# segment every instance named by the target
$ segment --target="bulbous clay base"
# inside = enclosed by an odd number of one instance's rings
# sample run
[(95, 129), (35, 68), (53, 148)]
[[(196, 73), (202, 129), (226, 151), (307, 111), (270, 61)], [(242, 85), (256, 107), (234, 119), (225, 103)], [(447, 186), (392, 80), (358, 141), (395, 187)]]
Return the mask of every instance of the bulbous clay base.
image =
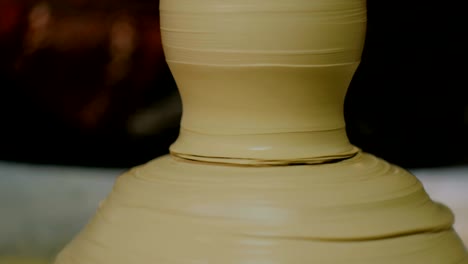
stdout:
[(370, 264), (467, 264), (468, 260), (465, 248), (452, 229), (453, 216), (447, 208), (430, 200), (419, 181), (406, 171), (368, 154), (359, 153), (352, 158), (340, 162), (319, 165), (269, 166), (264, 167), (219, 165), (187, 161), (165, 156), (133, 169), (119, 177), (110, 196), (102, 203), (94, 218), (82, 232), (57, 257), (56, 264), (107, 264), (220, 263), (273, 263)]

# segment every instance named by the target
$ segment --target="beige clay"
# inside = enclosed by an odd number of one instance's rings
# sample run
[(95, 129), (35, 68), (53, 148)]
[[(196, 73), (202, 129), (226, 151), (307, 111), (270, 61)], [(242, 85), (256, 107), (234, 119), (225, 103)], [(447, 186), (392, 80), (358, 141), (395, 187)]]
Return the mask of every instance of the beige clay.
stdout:
[(182, 95), (184, 112), (180, 137), (171, 148), (171, 155), (162, 157), (133, 169), (119, 177), (111, 194), (101, 205), (92, 221), (57, 257), (56, 264), (186, 264), (210, 263), (217, 264), (294, 264), (468, 264), (466, 249), (452, 229), (453, 217), (449, 209), (430, 200), (419, 181), (405, 170), (365, 153), (350, 144), (346, 136), (343, 115), (343, 103), (347, 88), (358, 65), (364, 42), (366, 14), (365, 2), (361, 0), (162, 0), (160, 5), (163, 40), (166, 57)]

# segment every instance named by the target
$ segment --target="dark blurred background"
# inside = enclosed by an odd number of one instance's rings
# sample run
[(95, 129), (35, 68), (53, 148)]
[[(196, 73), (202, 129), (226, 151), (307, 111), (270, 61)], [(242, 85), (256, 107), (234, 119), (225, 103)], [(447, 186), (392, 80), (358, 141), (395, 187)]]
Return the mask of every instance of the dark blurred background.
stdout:
[[(0, 0), (0, 159), (19, 162), (126, 168), (142, 163), (167, 152), (169, 146), (177, 137), (181, 108), (176, 86), (164, 61), (159, 30), (158, 3), (154, 0), (49, 0), (45, 1), (23, 0)], [(352, 143), (367, 151), (407, 168), (446, 166), (468, 163), (468, 113), (466, 27), (463, 19), (461, 1), (431, 3), (415, 0), (411, 4), (401, 1), (391, 2), (368, 0), (368, 32), (362, 61), (349, 90), (345, 106), (348, 133)]]

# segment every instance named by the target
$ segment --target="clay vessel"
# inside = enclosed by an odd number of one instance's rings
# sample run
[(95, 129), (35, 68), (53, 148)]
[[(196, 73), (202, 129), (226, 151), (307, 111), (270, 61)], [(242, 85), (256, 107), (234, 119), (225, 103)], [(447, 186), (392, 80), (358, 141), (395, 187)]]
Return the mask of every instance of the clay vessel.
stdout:
[(56, 264), (199, 263), (239, 263), (404, 264), (467, 264), (468, 258), (464, 246), (452, 228), (453, 216), (448, 208), (431, 200), (418, 180), (408, 172), (360, 150), (348, 142), (343, 115), (343, 103), (347, 88), (358, 65), (363, 47), (366, 25), (366, 8), (363, 0), (201, 0), (163, 0), (160, 5), (162, 38), (166, 58), (181, 93), (184, 111), (179, 139), (171, 146), (171, 155), (161, 157), (131, 170), (119, 177), (111, 194), (100, 206), (95, 216), (87, 226), (57, 257)]

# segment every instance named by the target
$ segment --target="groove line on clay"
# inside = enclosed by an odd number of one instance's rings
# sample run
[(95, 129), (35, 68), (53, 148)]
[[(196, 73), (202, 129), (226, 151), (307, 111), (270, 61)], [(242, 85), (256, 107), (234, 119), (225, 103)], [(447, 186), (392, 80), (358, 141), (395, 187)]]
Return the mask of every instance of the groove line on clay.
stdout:
[(231, 165), (252, 167), (253, 166), (258, 167), (281, 166), (299, 166), (321, 164), (329, 164), (338, 163), (343, 161), (354, 157), (358, 153), (352, 153), (340, 155), (332, 156), (313, 157), (309, 158), (293, 159), (280, 159), (276, 160), (245, 158), (218, 157), (212, 156), (205, 156), (188, 154), (178, 153), (170, 150), (170, 155), (176, 158), (184, 160), (189, 160), (202, 163), (209, 164), (214, 164)]
[(325, 49), (307, 50), (250, 50), (220, 49), (211, 49), (189, 48), (185, 47), (166, 44), (162, 44), (165, 47), (189, 51), (200, 52), (223, 53), (236, 54), (257, 54), (276, 55), (280, 54), (289, 55), (293, 55), (316, 54), (322, 54), (337, 53), (353, 51), (360, 52), (360, 49), (338, 48)]
[(400, 238), (403, 236), (413, 236), (427, 234), (441, 234), (452, 229), (451, 227), (440, 227), (442, 228), (425, 229), (427, 228), (416, 229), (399, 232), (392, 233), (383, 235), (372, 236), (349, 238), (344, 237), (342, 238), (335, 238), (317, 237), (307, 236), (309, 237), (291, 236), (279, 236), (259, 235), (255, 235), (243, 234), (244, 237), (249, 238), (259, 239), (280, 240), (308, 241), (333, 242), (367, 242), (374, 241), (391, 239)]
[(184, 61), (166, 60), (169, 63), (173, 63), (189, 65), (209, 66), (220, 67), (277, 67), (300, 68), (309, 68), (332, 67), (337, 67), (341, 66), (354, 65), (360, 62), (360, 61), (351, 62), (343, 63), (339, 63), (329, 64), (325, 63), (321, 64), (271, 64), (256, 63), (246, 64), (222, 64), (200, 63), (188, 62)]
[(273, 135), (287, 135), (300, 134), (319, 133), (324, 132), (322, 133), (331, 132), (339, 132), (346, 128), (344, 127), (346, 126), (335, 128), (330, 129), (326, 129), (320, 128), (322, 129), (308, 130), (306, 129), (302, 130), (288, 131), (274, 132), (252, 133), (240, 133), (228, 134), (212, 133), (208, 133), (204, 131), (200, 131), (195, 129), (185, 127), (185, 126), (181, 125), (181, 129), (188, 132), (204, 135), (209, 136), (252, 136)]

